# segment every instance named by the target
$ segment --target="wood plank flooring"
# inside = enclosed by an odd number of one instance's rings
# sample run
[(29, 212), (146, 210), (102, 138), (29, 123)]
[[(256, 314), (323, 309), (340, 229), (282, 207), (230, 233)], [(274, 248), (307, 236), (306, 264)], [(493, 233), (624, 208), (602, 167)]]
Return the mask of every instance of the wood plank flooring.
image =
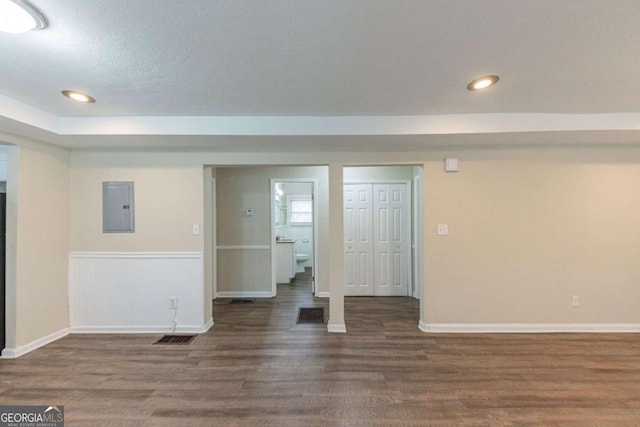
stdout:
[(640, 426), (640, 336), (632, 334), (450, 335), (429, 335), (418, 331), (418, 301), (408, 298), (346, 298), (345, 309), (348, 334), (327, 334), (325, 325), (295, 324), (298, 306), (327, 306), (328, 300), (312, 298), (308, 278), (300, 277), (292, 285), (279, 285), (277, 299), (257, 300), (255, 304), (229, 304), (229, 300), (217, 300), (214, 305), (215, 326), (189, 346), (152, 346), (159, 335), (71, 335), (16, 360), (0, 360), (0, 404), (64, 404), (67, 426), (468, 426), (542, 425), (547, 426)]

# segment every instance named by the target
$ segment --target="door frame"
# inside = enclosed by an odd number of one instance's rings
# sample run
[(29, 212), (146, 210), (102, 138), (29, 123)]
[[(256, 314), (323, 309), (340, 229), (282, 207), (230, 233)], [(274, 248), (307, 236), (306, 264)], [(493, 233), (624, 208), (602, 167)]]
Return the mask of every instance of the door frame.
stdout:
[(6, 345), (6, 320), (5, 322), (6, 305), (6, 246), (6, 193), (0, 193), (0, 244), (2, 247), (0, 251), (0, 267), (1, 271), (0, 274), (0, 354)]
[(276, 248), (275, 211), (275, 207), (276, 183), (312, 183), (312, 198), (313, 220), (312, 228), (313, 250), (313, 266), (312, 271), (313, 275), (312, 286), (312, 293), (316, 296), (317, 286), (317, 278), (319, 273), (318, 264), (318, 212), (317, 205), (319, 180), (316, 178), (270, 178), (270, 228), (271, 242), (270, 246), (271, 258), (271, 272), (272, 294), (273, 297), (277, 296), (276, 263)]
[(406, 296), (413, 296), (414, 294), (413, 289), (414, 265), (412, 253), (412, 238), (414, 233), (415, 221), (412, 221), (412, 215), (413, 205), (419, 203), (413, 199), (412, 180), (406, 179), (349, 179), (343, 181), (343, 195), (344, 193), (344, 185), (353, 184), (405, 184), (409, 203), (408, 202), (405, 220), (407, 225), (405, 233), (405, 248), (404, 248), (408, 262), (406, 264), (407, 283)]

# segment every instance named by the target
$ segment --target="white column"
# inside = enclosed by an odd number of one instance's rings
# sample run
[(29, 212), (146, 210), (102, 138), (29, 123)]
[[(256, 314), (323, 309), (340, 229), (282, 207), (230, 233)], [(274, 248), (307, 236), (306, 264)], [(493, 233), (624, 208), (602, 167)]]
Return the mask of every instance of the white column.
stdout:
[(417, 238), (415, 243), (417, 248), (416, 255), (416, 261), (417, 265), (413, 267), (417, 270), (417, 282), (416, 284), (420, 301), (420, 310), (419, 329), (425, 332), (429, 332), (426, 320), (426, 306), (425, 302), (426, 292), (425, 293), (426, 286), (424, 272), (424, 267), (426, 262), (425, 253), (425, 243), (426, 235), (424, 207), (426, 196), (426, 183), (424, 177), (424, 172), (427, 165), (423, 163), (419, 166), (414, 167), (415, 174), (418, 178), (420, 187), (415, 202), (418, 205), (416, 214), (417, 218), (415, 224), (417, 227), (416, 234)]
[(205, 166), (203, 176), (204, 200), (204, 222), (201, 230), (204, 236), (204, 249), (203, 253), (204, 267), (204, 317), (203, 324), (207, 324), (213, 318), (212, 305), (214, 282), (216, 274), (214, 269), (215, 261), (215, 229), (216, 225), (215, 218), (215, 200), (213, 168), (209, 166)]
[(329, 241), (329, 271), (330, 291), (328, 332), (346, 333), (346, 327), (344, 319), (344, 218), (343, 195), (344, 188), (343, 171), (343, 164), (337, 163), (331, 163), (329, 166), (329, 228), (330, 232)]

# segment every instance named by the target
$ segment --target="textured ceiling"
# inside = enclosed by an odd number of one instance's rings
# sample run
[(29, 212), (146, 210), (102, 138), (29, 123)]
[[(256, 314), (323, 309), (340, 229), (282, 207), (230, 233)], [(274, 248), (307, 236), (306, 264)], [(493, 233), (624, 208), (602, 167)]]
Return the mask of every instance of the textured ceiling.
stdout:
[[(181, 0), (30, 0), (49, 19), (49, 28), (21, 35), (0, 34), (0, 95), (59, 117), (94, 116), (395, 116), (492, 113), (605, 113), (640, 112), (640, 87), (637, 76), (640, 65), (640, 2), (617, 0), (484, 0)], [(490, 73), (502, 76), (498, 86), (482, 93), (467, 92), (466, 84), (477, 76)], [(77, 105), (59, 95), (62, 89), (84, 90), (99, 101), (91, 105)]]

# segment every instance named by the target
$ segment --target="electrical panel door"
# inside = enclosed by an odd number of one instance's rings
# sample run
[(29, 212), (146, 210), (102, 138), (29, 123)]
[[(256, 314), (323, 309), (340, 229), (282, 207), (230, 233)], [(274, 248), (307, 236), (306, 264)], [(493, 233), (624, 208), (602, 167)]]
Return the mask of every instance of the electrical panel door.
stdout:
[(132, 233), (135, 231), (134, 218), (134, 183), (122, 181), (112, 181), (108, 182), (103, 182), (103, 233)]

